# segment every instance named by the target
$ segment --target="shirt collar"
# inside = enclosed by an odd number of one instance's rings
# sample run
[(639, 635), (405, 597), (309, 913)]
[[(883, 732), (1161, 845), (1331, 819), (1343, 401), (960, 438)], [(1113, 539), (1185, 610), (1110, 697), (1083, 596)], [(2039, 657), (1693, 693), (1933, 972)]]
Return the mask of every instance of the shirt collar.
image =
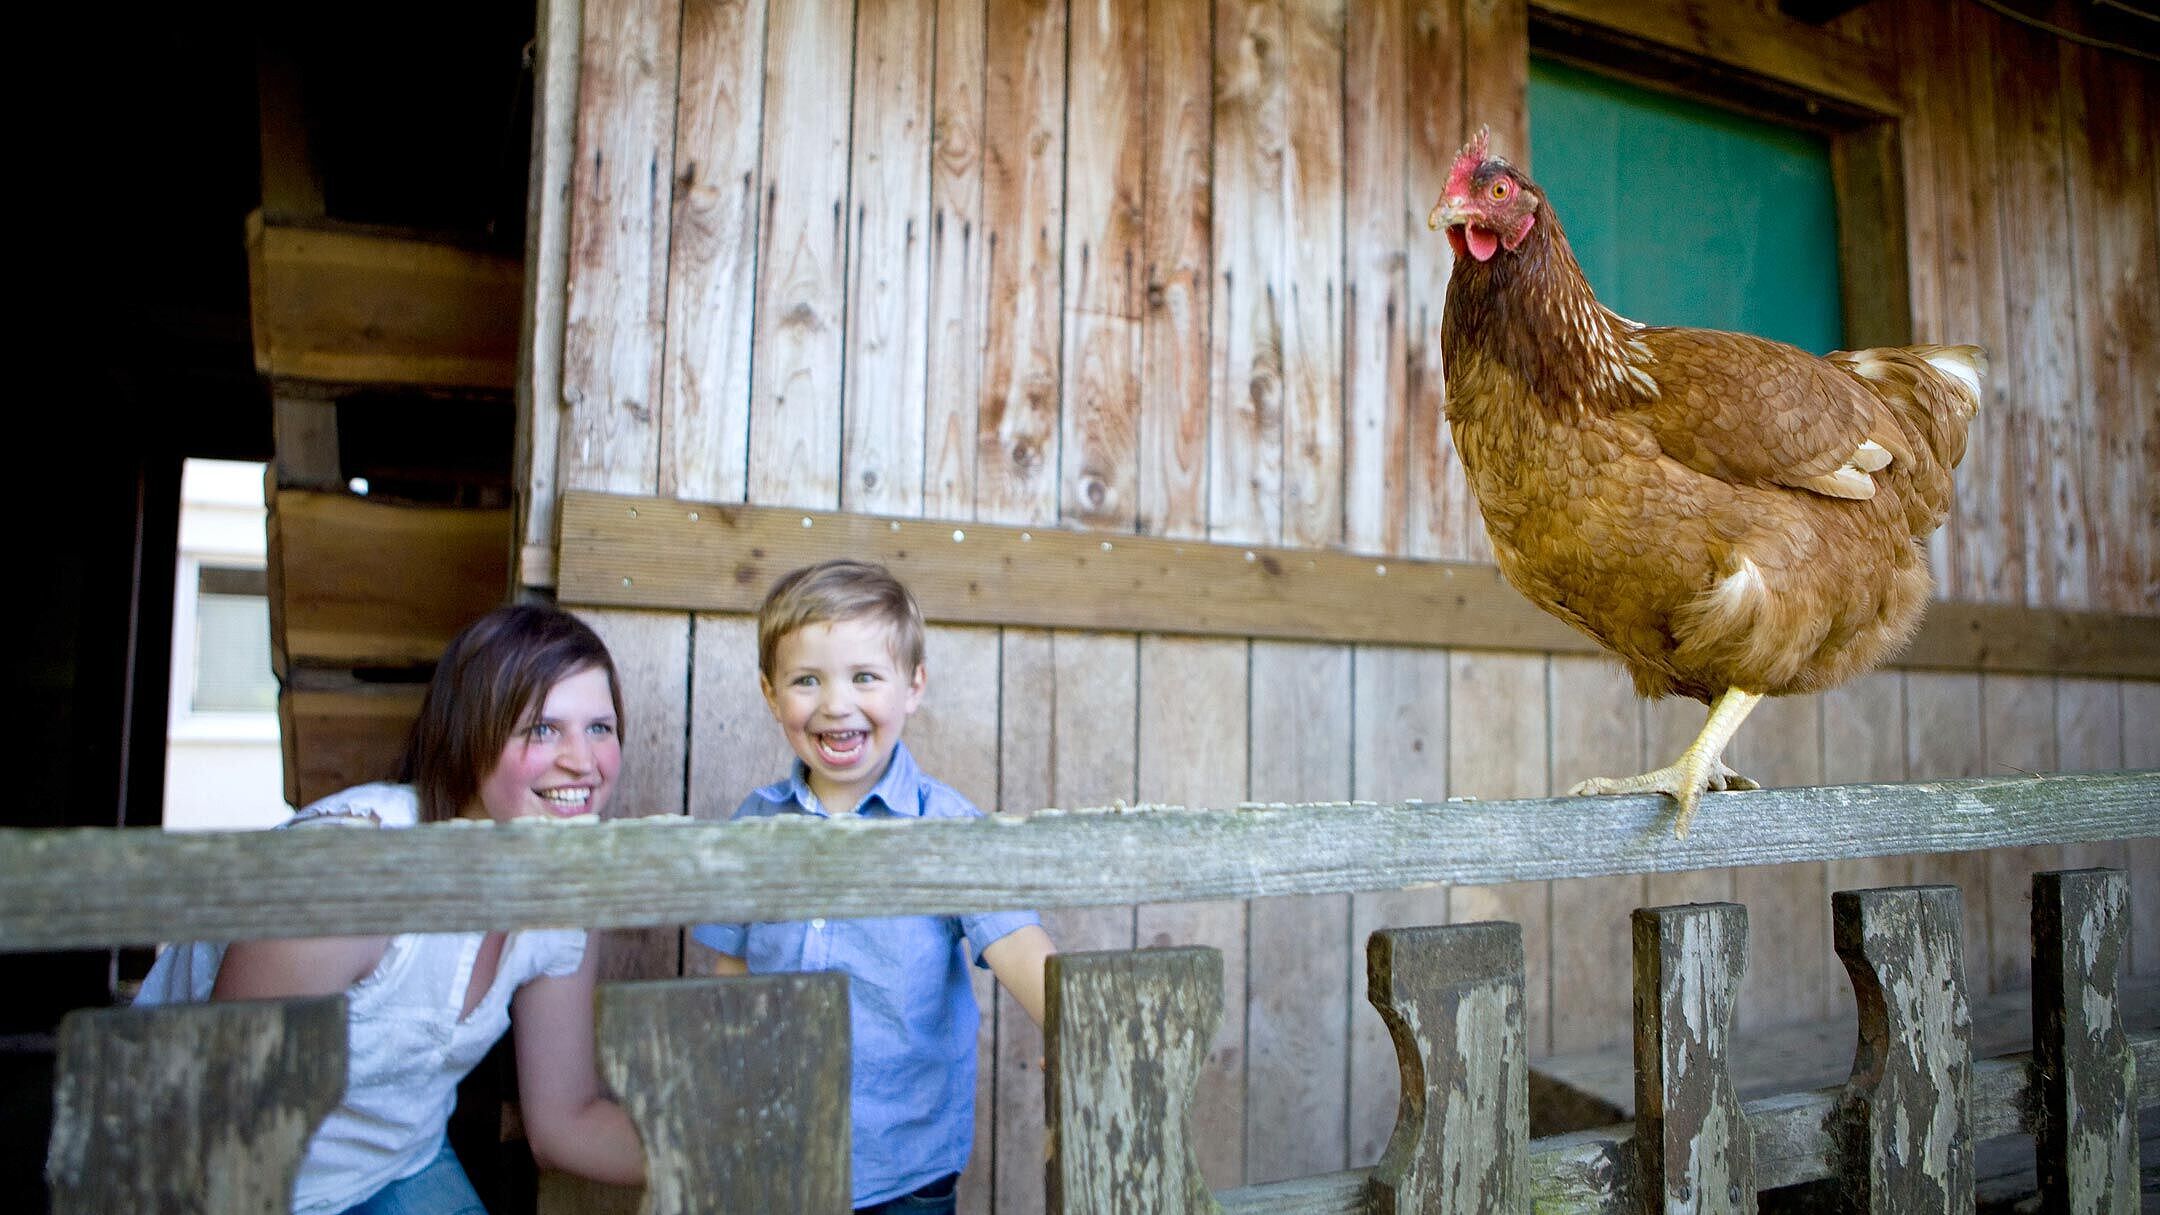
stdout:
[[(886, 771), (857, 806), (856, 814), (871, 814), (875, 805), (881, 804), (885, 812), (894, 816), (921, 817), (923, 775), (904, 742), (896, 743)], [(808, 785), (806, 764), (797, 758), (786, 788), (798, 811), (829, 817), (829, 813)]]

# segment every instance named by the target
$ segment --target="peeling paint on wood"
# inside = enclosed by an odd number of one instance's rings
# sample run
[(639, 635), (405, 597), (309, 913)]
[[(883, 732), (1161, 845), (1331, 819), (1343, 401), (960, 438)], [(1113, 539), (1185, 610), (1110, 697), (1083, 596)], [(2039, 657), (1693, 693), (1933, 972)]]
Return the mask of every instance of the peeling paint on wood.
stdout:
[(846, 977), (838, 972), (602, 984), (598, 996), (598, 1051), (602, 1074), (629, 1114), (645, 1146), (648, 1171), (644, 1215), (680, 1215), (708, 1211), (762, 1211), (836, 1215), (850, 1210), (849, 1014)]
[(2129, 1048), (2118, 996), (2118, 978), (2125, 958), (2130, 917), (2128, 876), (2120, 870), (2093, 869), (2035, 874), (2032, 889), (2033, 978), (2036, 1150), (2043, 1210), (2054, 1212), (2126, 1214), (2139, 1208), (2140, 1192), (2136, 1061)]
[(1395, 1131), (1371, 1177), (1370, 1208), (1373, 1213), (1519, 1211), (1528, 1207), (1528, 1111), (1523, 943), (1520, 927), (1510, 922), (1375, 931), (1368, 944), (1368, 995), (1390, 1030), (1401, 1069), (1402, 1096)]
[(110, 1212), (138, 1211), (185, 1215), (281, 1215), (291, 1209), (294, 1181), (310, 1135), (344, 1093), (346, 1072), (346, 999), (340, 996), (134, 1009), (86, 1009), (67, 1015), (59, 1031), (53, 1126), (47, 1172), (55, 1215), (105, 1215)]
[(1638, 909), (1633, 913), (1635, 1082), (1637, 1118), (1634, 1141), (1645, 1210), (1673, 1213), (1755, 1211), (1756, 1201), (1752, 1134), (1729, 1073), (1728, 1052), (1748, 943), (1747, 909), (1733, 903)]
[(1222, 1014), (1222, 956), (1212, 948), (1183, 948), (1055, 954), (1048, 960), (1045, 1035), (1049, 1067), (1047, 1078), (1048, 1212), (1204, 1213), (1220, 1210), (1201, 1174), (1191, 1118), (1195, 1085)]
[(1852, 1077), (1839, 1100), (1832, 1135), (1837, 1176), (1856, 1208), (1882, 1213), (1971, 1212), (1975, 1205), (1974, 1135), (1971, 1117), (1973, 1077), (1962, 937), (1962, 900), (1956, 887), (1932, 886), (1888, 890), (1842, 891), (1832, 895), (1836, 948), (1852, 979), (1858, 1005), (1859, 1034)]

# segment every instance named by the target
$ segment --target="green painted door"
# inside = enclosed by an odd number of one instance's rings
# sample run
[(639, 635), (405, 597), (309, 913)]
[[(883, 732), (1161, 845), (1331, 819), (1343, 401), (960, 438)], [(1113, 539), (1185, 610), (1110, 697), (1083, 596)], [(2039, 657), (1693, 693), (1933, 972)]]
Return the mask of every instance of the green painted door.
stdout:
[(1827, 141), (1821, 136), (1763, 122), (1546, 60), (1532, 59), (1529, 90), (1532, 164), (1600, 301), (1630, 319), (1652, 324), (1702, 326), (1751, 332), (1820, 353), (1842, 346), (1836, 210)]

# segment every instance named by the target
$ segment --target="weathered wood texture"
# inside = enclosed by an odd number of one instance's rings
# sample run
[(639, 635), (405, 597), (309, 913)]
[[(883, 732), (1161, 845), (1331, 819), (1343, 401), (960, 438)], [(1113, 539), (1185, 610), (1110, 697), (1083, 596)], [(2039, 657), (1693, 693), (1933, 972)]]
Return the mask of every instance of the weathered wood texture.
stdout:
[(1048, 962), (1045, 1036), (1051, 1062), (1046, 1089), (1048, 1185), (1046, 1210), (1054, 1213), (1107, 1211), (1206, 1212), (1217, 1208), (1201, 1173), (1191, 1108), (1195, 1086), (1222, 1012), (1222, 957), (1203, 946), (1125, 952), (1057, 954)]
[(1973, 1065), (1964, 975), (1959, 891), (1953, 887), (1917, 887), (1899, 890), (1839, 892), (1832, 897), (1837, 947), (1851, 977), (1859, 1011), (1859, 1039), (1852, 1078), (1840, 1099), (1833, 1132), (1839, 1182), (1856, 1206), (1874, 1212), (1972, 1211), (1974, 1203)]
[[(567, 604), (753, 613), (775, 578), (796, 566), (839, 556), (880, 560), (906, 580), (929, 619), (953, 622), (1602, 654), (1599, 645), (1533, 606), (1486, 564), (1374, 559), (1337, 551), (1198, 542), (1141, 536), (1109, 538), (1076, 530), (1004, 526), (572, 492), (564, 495), (558, 593)], [(2160, 678), (2160, 617), (2051, 611), (1944, 602), (1932, 606), (1912, 644), (1894, 663), (1916, 669), (2012, 671)]]
[(1445, 927), (1392, 929), (1374, 933), (1368, 945), (1370, 998), (1389, 1028), (1400, 1068), (1401, 1100), (1394, 1132), (1372, 1175), (1368, 1210), (1381, 1214), (1524, 1210), (1528, 1196), (1528, 1113), (1523, 940), (1518, 924), (1479, 923)]
[(603, 984), (598, 993), (598, 1060), (604, 1079), (628, 1111), (645, 1147), (648, 1168), (645, 1215), (682, 1215), (710, 1211), (763, 1211), (837, 1215), (849, 1209), (849, 1017), (846, 975), (819, 973)]
[(1635, 910), (1633, 917), (1635, 971), (1634, 1002), (1636, 1119), (1634, 1136), (1638, 1182), (1647, 1199), (1644, 1209), (1671, 1213), (1753, 1211), (1756, 1191), (1752, 1135), (1729, 1073), (1729, 1048), (1748, 943), (1748, 917), (1744, 908), (1729, 903)]
[(69, 1014), (60, 1025), (51, 1143), (45, 1171), (57, 1215), (97, 1215), (117, 1211), (273, 1215), (291, 1210), (295, 1177), (309, 1136), (344, 1093), (346, 1016), (343, 995), (319, 998), (141, 1009), (82, 1010)]
[(2122, 1018), (2118, 981), (2126, 955), (2129, 891), (2126, 874), (2118, 870), (2083, 870), (2035, 875), (2032, 890), (2034, 1060), (2039, 1092), (2034, 1127), (2042, 1201), (2047, 1210), (2128, 1213), (2140, 1202), (2137, 1072)]
[[(0, 950), (27, 950), (260, 934), (266, 918), (285, 936), (574, 924), (594, 927), (908, 914), (1390, 890), (1432, 883), (1479, 885), (1625, 873), (1656, 873), (1827, 858), (2133, 837), (2160, 833), (2159, 772), (1711, 794), (1707, 810), (1731, 809), (1728, 829), (1675, 840), (1668, 799), (1650, 796), (1486, 802), (1254, 806), (1202, 811), (1170, 807), (1039, 813), (1024, 819), (829, 822), (805, 817), (719, 825), (671, 815), (593, 825), (445, 823), (377, 836), (343, 832), (169, 835), (150, 828), (0, 831)], [(408, 894), (394, 903), (370, 895), (388, 882)]]

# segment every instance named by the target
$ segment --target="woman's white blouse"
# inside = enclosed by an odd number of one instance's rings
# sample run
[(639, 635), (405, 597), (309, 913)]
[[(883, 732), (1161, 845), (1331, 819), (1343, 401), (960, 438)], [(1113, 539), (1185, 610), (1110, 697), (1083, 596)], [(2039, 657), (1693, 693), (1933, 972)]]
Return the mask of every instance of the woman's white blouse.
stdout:
[[(428, 1165), (440, 1149), (459, 1083), (508, 1029), (511, 996), (534, 977), (570, 975), (582, 962), (587, 934), (578, 930), (530, 930), (508, 936), (492, 986), (467, 1018), (460, 1015), (484, 933), (404, 934), (393, 938), (376, 969), (349, 988), (347, 1092), (310, 1141), (295, 1186), (295, 1213), (338, 1212)], [(356, 787), (309, 805), (284, 825), (327, 824), (397, 828), (414, 825), (418, 801), (408, 785), (373, 784)], [(145, 981), (136, 1006), (208, 1001), (225, 947), (197, 943), (172, 947), (161, 956)]]

